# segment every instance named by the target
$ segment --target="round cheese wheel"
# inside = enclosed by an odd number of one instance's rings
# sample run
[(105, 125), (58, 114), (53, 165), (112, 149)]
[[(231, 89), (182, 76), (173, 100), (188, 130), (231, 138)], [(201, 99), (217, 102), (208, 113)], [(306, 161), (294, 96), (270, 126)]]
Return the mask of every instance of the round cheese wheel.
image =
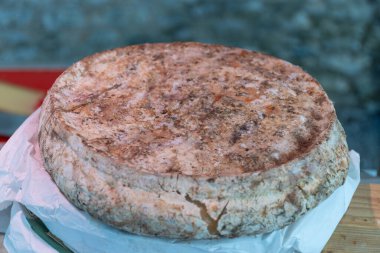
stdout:
[(72, 65), (58, 78), (49, 92), (42, 106), (39, 131), (39, 141), (45, 168), (65, 196), (76, 206), (112, 226), (136, 234), (185, 239), (201, 239), (239, 236), (270, 232), (290, 224), (327, 197), (345, 181), (349, 162), (345, 134), (337, 118), (333, 105), (318, 82), (300, 68), (282, 60), (264, 54), (237, 48), (197, 43), (161, 43), (130, 46), (95, 54)]

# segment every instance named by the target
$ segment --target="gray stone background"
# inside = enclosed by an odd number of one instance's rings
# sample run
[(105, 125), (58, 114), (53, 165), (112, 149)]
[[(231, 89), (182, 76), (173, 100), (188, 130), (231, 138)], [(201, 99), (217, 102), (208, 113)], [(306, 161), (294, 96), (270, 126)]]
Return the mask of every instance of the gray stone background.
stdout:
[(340, 119), (347, 133), (350, 148), (357, 150), (362, 155), (362, 168), (380, 171), (380, 1), (373, 0), (279, 1), (236, 1), (164, 0), (160, 1), (136, 0), (125, 1), (119, 0), (64, 1), (59, 0), (0, 0), (0, 67), (40, 67), (67, 66), (87, 55), (103, 50), (137, 43), (173, 41), (198, 41), (231, 45), (261, 51), (287, 60), (302, 67), (320, 81), (335, 104)]

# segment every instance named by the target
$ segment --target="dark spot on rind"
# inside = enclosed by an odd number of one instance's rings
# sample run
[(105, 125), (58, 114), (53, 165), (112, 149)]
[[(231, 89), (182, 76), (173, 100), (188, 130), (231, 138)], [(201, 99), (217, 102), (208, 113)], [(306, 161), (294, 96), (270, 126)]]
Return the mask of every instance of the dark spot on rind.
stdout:
[(322, 106), (322, 104), (326, 101), (326, 97), (322, 94), (319, 94), (314, 100), (314, 102), (320, 106)]
[(216, 182), (215, 181), (215, 178), (209, 178), (208, 177), (207, 182), (212, 183)]
[(321, 114), (316, 110), (312, 109), (311, 111), (311, 115), (315, 120), (319, 121), (323, 119)]
[(235, 144), (241, 137), (241, 133), (240, 131), (235, 129), (231, 136), (230, 141), (231, 144)]
[(253, 127), (257, 126), (257, 122), (253, 120), (249, 121), (242, 124), (237, 126), (236, 125), (230, 139), (230, 144), (232, 144), (232, 145), (239, 141), (243, 134), (245, 134), (249, 131), (253, 129)]
[(243, 155), (241, 154), (232, 152), (232, 153), (227, 154), (225, 157), (228, 161), (236, 166), (239, 166), (244, 173), (247, 172), (261, 170), (263, 166), (263, 163), (259, 160), (257, 155), (252, 154), (248, 153)]
[(267, 215), (267, 206), (264, 206), (263, 211), (262, 209), (261, 215), (262, 217), (266, 217)]

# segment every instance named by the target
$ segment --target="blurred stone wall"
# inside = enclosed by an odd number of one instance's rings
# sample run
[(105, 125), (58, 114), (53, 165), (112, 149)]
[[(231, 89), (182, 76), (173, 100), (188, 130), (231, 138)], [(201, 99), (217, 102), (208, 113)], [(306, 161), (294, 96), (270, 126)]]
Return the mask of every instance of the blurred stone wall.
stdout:
[(267, 1), (263, 0), (249, 1), (211, 0), (207, 1), (195, 0), (150, 0), (101, 0), (79, 1), (43, 0), (0, 0), (0, 67), (19, 66), (66, 66), (89, 54), (106, 49), (139, 43), (165, 41), (197, 41), (224, 44), (262, 51), (287, 60), (301, 66), (320, 81), (334, 102), (349, 136), (350, 146), (365, 154), (365, 167), (380, 168), (380, 129), (380, 85), (380, 1), (372, 0), (343, 0), (307, 1), (303, 0), (285, 1)]

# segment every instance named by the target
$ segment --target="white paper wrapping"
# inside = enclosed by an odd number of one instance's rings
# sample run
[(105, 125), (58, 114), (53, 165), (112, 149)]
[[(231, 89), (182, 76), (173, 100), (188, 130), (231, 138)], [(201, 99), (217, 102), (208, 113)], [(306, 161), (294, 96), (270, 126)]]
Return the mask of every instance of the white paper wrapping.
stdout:
[(9, 252), (56, 252), (32, 231), (24, 215), (19, 203), (24, 205), (41, 219), (53, 234), (64, 241), (66, 245), (75, 252), (125, 252), (138, 253), (142, 252), (173, 253), (204, 253), (208, 252), (223, 253), (269, 252), (274, 253), (297, 252), (314, 253), (322, 250), (347, 209), (360, 180), (359, 156), (355, 151), (350, 151), (351, 163), (348, 176), (344, 185), (338, 188), (331, 196), (305, 215), (295, 223), (284, 228), (264, 235), (217, 240), (179, 241), (133, 235), (110, 227), (92, 218), (69, 203), (59, 190), (43, 167), (37, 141), (37, 132), (39, 113), (39, 109), (27, 119), (0, 151), (0, 231), (6, 231), (4, 245)]

